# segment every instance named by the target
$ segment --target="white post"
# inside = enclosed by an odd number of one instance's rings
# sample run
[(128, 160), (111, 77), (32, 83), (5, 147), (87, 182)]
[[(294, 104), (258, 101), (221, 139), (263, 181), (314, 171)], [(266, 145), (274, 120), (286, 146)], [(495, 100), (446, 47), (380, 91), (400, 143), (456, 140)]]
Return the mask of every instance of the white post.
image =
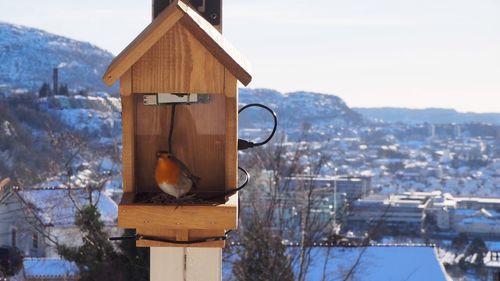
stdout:
[(152, 247), (150, 254), (150, 281), (220, 281), (222, 278), (222, 250), (218, 248), (166, 248)]

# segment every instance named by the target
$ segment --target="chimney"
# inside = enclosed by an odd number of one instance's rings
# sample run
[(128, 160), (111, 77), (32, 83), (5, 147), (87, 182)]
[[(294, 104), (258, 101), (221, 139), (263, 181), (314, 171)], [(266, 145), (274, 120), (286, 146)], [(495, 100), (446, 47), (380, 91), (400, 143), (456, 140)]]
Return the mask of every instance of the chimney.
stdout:
[(57, 95), (58, 93), (59, 86), (58, 81), (58, 69), (57, 67), (53, 69), (53, 95)]
[[(189, 4), (209, 22), (220, 31), (222, 32), (222, 0), (184, 0), (182, 1)], [(153, 0), (153, 19), (155, 19), (168, 5), (177, 0)]]

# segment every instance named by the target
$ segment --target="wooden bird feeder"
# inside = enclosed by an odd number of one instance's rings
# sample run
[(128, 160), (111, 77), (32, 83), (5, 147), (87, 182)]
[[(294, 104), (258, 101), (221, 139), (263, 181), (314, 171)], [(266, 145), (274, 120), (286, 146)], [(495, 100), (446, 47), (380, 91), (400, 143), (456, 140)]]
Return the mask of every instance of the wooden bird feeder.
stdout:
[[(139, 235), (178, 241), (189, 241), (224, 235), (225, 231), (237, 228), (238, 205), (237, 194), (224, 198), (215, 204), (196, 203), (188, 204), (171, 204), (143, 202), (138, 198), (163, 193), (156, 184), (154, 175), (157, 151), (167, 150), (172, 107), (169, 103), (177, 103), (176, 108), (172, 146), (175, 156), (185, 164), (193, 174), (201, 178), (196, 191), (197, 196), (212, 197), (237, 187), (237, 109), (238, 103), (237, 80), (246, 85), (252, 80), (246, 63), (233, 47), (228, 44), (219, 31), (187, 4), (181, 1), (173, 1), (110, 65), (103, 79), (108, 86), (119, 80), (122, 105), (123, 145), (123, 199), (119, 206), (118, 227), (135, 229)], [(142, 247), (224, 247), (224, 241), (215, 241), (185, 245), (149, 240), (137, 240), (136, 245)]]

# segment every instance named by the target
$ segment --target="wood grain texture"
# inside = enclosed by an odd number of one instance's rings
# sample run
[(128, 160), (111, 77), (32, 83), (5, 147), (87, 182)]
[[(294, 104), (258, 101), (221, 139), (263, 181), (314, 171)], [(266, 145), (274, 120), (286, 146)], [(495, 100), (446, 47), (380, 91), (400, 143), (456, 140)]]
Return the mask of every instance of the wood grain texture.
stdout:
[(123, 147), (122, 150), (123, 172), (123, 192), (131, 192), (135, 191), (135, 117), (136, 113), (134, 101), (134, 97), (130, 95), (132, 87), (131, 71), (127, 71), (121, 78), (120, 88), (122, 107), (122, 143)]
[(195, 11), (190, 8), (186, 11), (186, 15), (179, 22), (186, 27), (202, 44), (215, 57), (241, 82), (246, 86), (250, 83), (252, 79), (250, 63), (224, 38), (220, 32)]
[[(197, 191), (205, 193), (224, 191), (226, 187), (225, 176), (225, 147), (226, 141), (225, 137), (226, 125), (225, 105), (226, 99), (224, 95), (210, 95), (210, 103), (206, 104), (177, 105), (176, 109), (174, 129), (172, 140), (173, 154), (187, 166), (191, 172), (201, 178)], [(136, 106), (136, 122), (137, 126), (135, 135), (136, 147), (135, 171), (138, 192), (155, 192), (159, 191), (154, 178), (154, 173), (156, 162), (156, 151), (168, 149), (168, 139), (171, 111), (171, 106), (143, 106), (142, 101), (142, 95), (134, 95)]]
[(208, 230), (235, 229), (237, 225), (237, 221), (236, 212), (237, 206), (231, 205), (223, 205), (213, 206), (205, 205), (183, 206), (153, 205), (139, 205), (141, 204), (125, 205), (119, 205), (118, 226), (122, 228), (151, 228), (168, 230), (203, 229)]
[(225, 182), (226, 190), (237, 188), (238, 180), (238, 169), (237, 146), (238, 124), (238, 112), (237, 114), (238, 106), (237, 83), (236, 78), (226, 69), (225, 74), (224, 94), (226, 98), (226, 106), (225, 110), (226, 118), (226, 133), (225, 166), (226, 177)]
[(142, 58), (135, 63), (133, 67), (134, 87), (133, 92), (138, 93), (163, 92), (172, 92), (183, 93), (187, 92), (196, 93), (222, 93), (224, 80), (224, 66), (185, 28), (179, 24), (176, 25), (168, 32), (153, 46), (146, 52)]
[[(138, 234), (169, 239), (180, 241), (186, 241), (193, 240), (202, 239), (210, 237), (220, 237), (224, 236), (225, 232), (224, 230), (186, 230), (187, 238), (182, 240), (178, 239), (176, 234), (178, 230), (159, 230), (155, 228), (142, 227), (137, 229)], [(215, 241), (209, 242), (197, 243), (186, 245), (171, 243), (153, 241), (145, 240), (140, 240), (136, 242), (136, 246), (141, 247), (200, 247), (219, 248), (223, 248), (225, 245), (224, 241)]]
[(168, 7), (144, 30), (114, 59), (103, 76), (103, 80), (109, 87), (128, 70), (131, 68), (134, 63), (138, 60), (169, 30), (185, 15), (185, 12), (176, 5), (173, 4)]
[(224, 248), (225, 246), (225, 241), (215, 241), (199, 243), (187, 245), (181, 245), (173, 243), (162, 242), (145, 240), (140, 240), (136, 241), (136, 247), (158, 247), (179, 248), (184, 248), (188, 247), (193, 248)]

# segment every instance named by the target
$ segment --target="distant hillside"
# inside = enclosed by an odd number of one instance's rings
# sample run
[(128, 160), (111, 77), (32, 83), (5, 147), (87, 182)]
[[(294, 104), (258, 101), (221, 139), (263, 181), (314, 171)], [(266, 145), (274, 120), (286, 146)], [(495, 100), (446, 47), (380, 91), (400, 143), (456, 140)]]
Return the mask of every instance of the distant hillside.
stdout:
[(395, 108), (353, 108), (353, 110), (372, 120), (377, 119), (386, 122), (420, 123), (432, 123), (436, 124), (445, 123), (468, 123), (472, 122), (489, 123), (500, 125), (500, 113), (462, 113), (452, 109), (441, 109), (437, 108), (421, 109)]
[[(36, 98), (30, 95), (23, 95), (0, 98), (0, 178), (11, 177), (18, 183), (21, 181), (26, 184), (31, 184), (43, 179), (44, 175), (52, 172), (50, 163), (54, 162), (63, 166), (63, 153), (72, 153), (72, 149), (79, 150), (77, 146), (66, 147), (62, 144), (69, 140), (75, 145), (79, 139), (88, 147), (88, 151), (79, 153), (77, 158), (83, 163), (93, 160), (98, 160), (109, 157), (108, 154), (121, 144), (121, 108), (119, 98), (111, 97), (103, 93), (92, 93), (92, 96), (52, 96), (48, 98)], [(115, 166), (120, 168), (120, 162), (116, 159)]]
[(84, 89), (117, 92), (117, 87), (110, 89), (103, 84), (101, 77), (107, 66), (113, 58), (112, 54), (89, 43), (82, 42), (51, 34), (37, 29), (0, 22), (0, 85), (5, 85), (17, 88), (25, 88), (29, 90), (38, 90), (43, 82), (52, 82), (52, 69), (60, 66), (60, 83), (68, 84), (71, 89)]
[[(358, 113), (350, 109), (343, 100), (336, 96), (324, 94), (308, 92), (295, 92), (283, 94), (274, 90), (266, 89), (240, 89), (239, 94), (239, 102), (243, 104), (254, 103), (262, 103), (269, 106), (274, 109), (280, 118), (280, 125), (288, 127), (298, 127), (303, 124), (307, 124), (320, 127), (332, 125), (340, 126), (355, 125), (359, 124), (363, 121), (363, 117)], [(259, 121), (258, 117), (267, 120), (265, 115), (258, 115), (252, 114), (252, 120), (248, 120), (250, 116), (242, 116), (242, 122)]]

